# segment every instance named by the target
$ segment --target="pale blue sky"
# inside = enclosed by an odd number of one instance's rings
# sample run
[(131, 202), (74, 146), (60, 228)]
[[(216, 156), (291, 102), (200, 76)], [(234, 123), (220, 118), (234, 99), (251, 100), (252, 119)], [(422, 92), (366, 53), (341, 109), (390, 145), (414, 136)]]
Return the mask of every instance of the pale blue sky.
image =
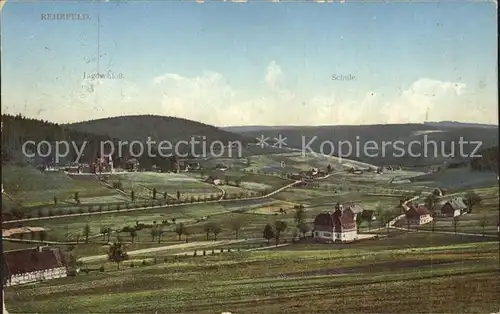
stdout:
[[(497, 62), (496, 7), (493, 2), (389, 3), (230, 3), (147, 2), (93, 3), (36, 3), (7, 1), (2, 13), (2, 111), (62, 122), (121, 115), (146, 113), (179, 116), (218, 125), (267, 124), (355, 124), (422, 121), (428, 107), (430, 120), (454, 120), (497, 124)], [(89, 13), (90, 21), (45, 21), (40, 18), (41, 13)], [(122, 73), (124, 80), (85, 81), (82, 75), (96, 71)], [(357, 76), (355, 81), (332, 81), (332, 74), (351, 74)], [(101, 55), (98, 68), (98, 14), (100, 19), (99, 50)], [(164, 76), (160, 83), (152, 80)]]

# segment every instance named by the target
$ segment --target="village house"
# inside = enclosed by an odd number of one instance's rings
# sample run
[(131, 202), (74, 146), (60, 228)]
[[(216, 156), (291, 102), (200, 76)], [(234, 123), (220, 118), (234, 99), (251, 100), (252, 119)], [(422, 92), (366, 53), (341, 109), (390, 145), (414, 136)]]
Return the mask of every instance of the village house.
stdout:
[(344, 208), (348, 208), (354, 213), (358, 216), (358, 215), (361, 216), (362, 220), (365, 221), (371, 221), (376, 220), (375, 214), (374, 210), (369, 210), (356, 203), (346, 203), (348, 204), (344, 204)]
[(211, 176), (209, 176), (205, 181), (205, 182), (216, 185), (220, 185), (222, 184), (222, 180), (219, 179), (215, 177)]
[(63, 254), (59, 248), (39, 247), (35, 248), (4, 252), (2, 260), (2, 274), (6, 279), (5, 286), (11, 286), (33, 282), (67, 277), (67, 266)]
[(373, 221), (377, 219), (375, 215), (375, 211), (373, 210), (363, 210), (361, 214), (361, 217), (363, 221)]
[(317, 216), (314, 221), (314, 227), (313, 236), (316, 241), (325, 243), (340, 242), (351, 242), (357, 239), (356, 213), (355, 213), (349, 208), (344, 209), (342, 205), (337, 204), (334, 213), (322, 213)]
[(48, 231), (48, 229), (41, 227), (18, 227), (20, 228), (2, 229), (2, 237), (9, 237), (18, 234), (28, 234), (37, 233), (41, 232)]
[(433, 195), (440, 197), (444, 196), (444, 193), (442, 189), (438, 188), (437, 188), (433, 191)]
[(225, 165), (221, 164), (217, 164), (215, 167), (215, 169), (220, 171), (224, 171), (228, 170), (228, 167)]
[(302, 180), (303, 176), (302, 178), (302, 175), (298, 174), (289, 174), (288, 177), (290, 179), (295, 180), (299, 181), (297, 180)]
[(429, 211), (426, 207), (422, 205), (418, 205), (410, 204), (406, 212), (406, 219), (409, 224), (414, 225), (421, 225), (426, 224), (432, 221), (433, 219)]
[(450, 217), (454, 217), (459, 216), (465, 212), (467, 208), (467, 205), (463, 202), (462, 198), (454, 198), (447, 201), (438, 203), (436, 206), (437, 211), (435, 212), (438, 212), (440, 216)]

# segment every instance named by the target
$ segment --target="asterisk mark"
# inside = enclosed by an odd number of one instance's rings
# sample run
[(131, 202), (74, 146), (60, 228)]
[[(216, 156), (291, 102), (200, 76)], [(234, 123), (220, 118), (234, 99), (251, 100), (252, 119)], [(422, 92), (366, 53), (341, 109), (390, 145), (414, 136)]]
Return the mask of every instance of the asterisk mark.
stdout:
[(264, 135), (259, 136), (261, 137), (256, 137), (257, 141), (257, 145), (261, 147), (262, 148), (266, 147), (264, 146), (269, 146), (269, 143), (268, 145), (267, 140), (269, 140), (269, 137), (265, 137)]
[(274, 140), (276, 141), (274, 145), (272, 146), (275, 147), (282, 148), (283, 146), (287, 146), (286, 142), (287, 138), (288, 137), (283, 137), (280, 133), (277, 138), (275, 136)]

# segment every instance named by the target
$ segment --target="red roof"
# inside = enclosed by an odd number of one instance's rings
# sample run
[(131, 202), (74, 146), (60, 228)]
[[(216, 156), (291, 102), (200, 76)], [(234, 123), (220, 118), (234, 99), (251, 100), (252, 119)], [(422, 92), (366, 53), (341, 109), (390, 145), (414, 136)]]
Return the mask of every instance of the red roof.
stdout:
[(324, 213), (320, 214), (315, 218), (314, 225), (316, 228), (319, 227), (335, 229), (335, 232), (340, 232), (346, 229), (356, 229), (356, 222), (355, 218), (356, 214), (349, 209), (342, 210), (338, 209), (332, 213)]
[(421, 205), (414, 206), (413, 204), (409, 206), (409, 210), (406, 212), (406, 216), (411, 217), (418, 217), (426, 215), (430, 215), (430, 213), (428, 209), (425, 206)]
[(31, 248), (33, 249), (10, 251), (11, 252), (4, 252), (4, 262), (10, 276), (20, 274), (62, 267), (66, 266), (64, 258), (59, 248), (45, 248), (40, 251), (36, 248)]

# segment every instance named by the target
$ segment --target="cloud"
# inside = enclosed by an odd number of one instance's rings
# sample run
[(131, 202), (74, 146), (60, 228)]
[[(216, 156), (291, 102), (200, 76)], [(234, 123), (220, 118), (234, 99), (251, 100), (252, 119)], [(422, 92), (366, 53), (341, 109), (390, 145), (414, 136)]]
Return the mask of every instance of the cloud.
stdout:
[(262, 76), (266, 84), (266, 88), (259, 90), (238, 89), (231, 85), (221, 73), (209, 72), (190, 77), (175, 73), (166, 73), (141, 84), (126, 79), (120, 80), (102, 80), (98, 85), (96, 81), (82, 81), (69, 88), (70, 92), (62, 92), (31, 100), (32, 103), (44, 104), (49, 103), (59, 106), (56, 111), (48, 110), (45, 115), (38, 118), (54, 121), (75, 121), (121, 115), (140, 114), (154, 114), (181, 117), (220, 126), (229, 125), (312, 125), (397, 123), (423, 122), (428, 109), (431, 120), (484, 121), (486, 111), (492, 109), (486, 105), (475, 107), (465, 84), (426, 78), (419, 79), (391, 98), (386, 95), (372, 91), (353, 97), (351, 92), (335, 92), (321, 93), (311, 90), (306, 94), (299, 94), (286, 87), (286, 76), (277, 62), (273, 61), (262, 71)]
[(275, 61), (271, 61), (267, 68), (266, 77), (266, 83), (268, 87), (272, 90), (280, 90), (283, 77), (283, 73), (281, 68)]
[(467, 116), (471, 111), (462, 97), (466, 92), (466, 85), (462, 83), (441, 81), (426, 78), (422, 78), (413, 83), (410, 87), (402, 92), (397, 99), (389, 102), (384, 105), (381, 112), (386, 118), (385, 123), (398, 123), (402, 121), (416, 123), (424, 121), (428, 111), (430, 120), (448, 120), (455, 115), (455, 117), (461, 117), (457, 120), (468, 120)]

